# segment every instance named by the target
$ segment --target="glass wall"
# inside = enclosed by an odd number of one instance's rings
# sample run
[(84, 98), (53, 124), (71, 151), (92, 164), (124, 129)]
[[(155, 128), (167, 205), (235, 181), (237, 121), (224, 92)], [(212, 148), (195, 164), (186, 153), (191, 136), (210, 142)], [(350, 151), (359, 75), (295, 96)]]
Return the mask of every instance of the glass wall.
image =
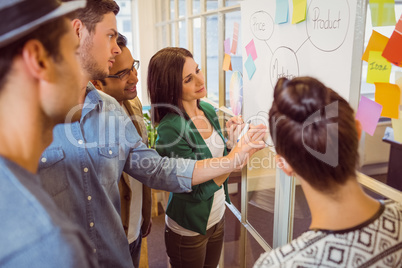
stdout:
[(213, 101), (219, 104), (219, 79), (218, 44), (217, 40), (218, 40), (218, 15), (213, 15), (206, 17), (206, 40), (207, 48), (206, 46), (207, 64), (206, 72), (207, 82), (207, 97)]
[[(230, 108), (229, 93), (229, 89), (230, 79), (234, 70), (242, 72), (242, 52), (239, 47), (235, 52), (231, 54), (233, 71), (222, 71), (222, 65), (224, 57), (224, 40), (228, 38), (233, 39), (234, 22), (241, 26), (240, 9), (240, 5), (241, 1), (195, 0), (160, 0), (154, 2), (157, 9), (156, 28), (158, 35), (158, 49), (168, 46), (177, 46), (187, 48), (193, 53), (195, 61), (198, 63), (204, 73), (205, 77), (207, 92), (207, 97), (218, 105)], [(239, 36), (238, 43), (241, 44), (241, 30)]]
[[(226, 93), (225, 98), (225, 107), (231, 107), (230, 102), (230, 97), (229, 90), (231, 78), (234, 71), (238, 71), (242, 72), (242, 49), (238, 46), (235, 53), (230, 53), (231, 59), (232, 69), (233, 71), (225, 71), (225, 89)], [(241, 26), (241, 19), (240, 11), (228, 13), (225, 14), (225, 40), (230, 39), (230, 44), (232, 47), (234, 27), (235, 23)], [(241, 35), (241, 31), (239, 31), (238, 38), (238, 44), (242, 43)], [(232, 2), (238, 2), (237, 0)]]
[[(381, 117), (373, 136), (363, 132), (360, 144), (360, 168), (361, 172), (382, 182), (387, 183), (388, 171), (391, 147), (389, 143), (384, 142), (383, 139), (387, 127), (392, 127), (391, 118)], [(395, 25), (378, 27), (373, 27), (371, 13), (369, 6), (367, 8), (365, 33), (364, 42), (364, 46), (366, 49), (373, 31), (375, 31), (389, 38), (392, 34), (395, 28)], [(362, 61), (361, 96), (364, 96), (374, 101), (375, 85), (366, 82), (367, 78), (368, 64), (366, 61)], [(392, 64), (391, 73), (389, 83), (396, 84), (400, 87), (402, 86), (402, 80), (398, 79), (398, 77), (402, 77), (402, 68)], [(395, 18), (397, 22), (402, 13), (402, 1), (398, 0), (395, 3)]]
[(132, 6), (132, 1), (130, 0), (116, 0), (116, 1), (120, 8), (120, 10), (117, 16), (117, 27), (118, 31), (126, 37), (128, 41), (127, 47), (128, 47), (130, 51), (134, 51), (134, 38), (132, 26), (133, 24), (132, 19), (132, 15), (131, 11), (132, 9), (131, 4)]
[[(308, 229), (311, 221), (311, 216), (305, 196), (298, 181), (288, 177), (284, 179), (280, 176), (276, 166), (273, 152), (268, 148), (257, 153), (251, 158), (248, 166), (241, 172), (231, 174), (229, 181), (229, 191), (231, 204), (227, 204), (225, 215), (225, 240), (223, 254), (219, 267), (251, 267), (261, 253), (270, 250), (272, 246), (286, 243)], [(235, 70), (243, 73), (242, 63), (243, 51), (240, 45), (234, 53), (230, 53), (231, 59), (232, 71), (222, 71), (223, 61), (225, 54), (224, 41), (230, 38), (230, 45), (232, 45), (234, 28), (235, 23), (241, 26), (240, 5), (242, 1), (222, 0), (155, 0), (156, 14), (160, 14), (156, 17), (157, 49), (169, 46), (180, 46), (189, 49), (193, 54), (196, 61), (204, 73), (208, 92), (207, 97), (219, 106), (230, 108), (230, 81)], [(400, 191), (393, 197), (389, 197), (388, 193), (393, 191), (384, 185), (371, 184), (374, 180), (359, 173), (359, 180), (365, 179), (363, 185), (368, 193), (376, 197), (385, 197), (397, 200), (401, 199)], [(374, 90), (371, 84), (364, 83), (367, 64), (363, 68), (362, 95), (374, 98)], [(370, 14), (367, 14), (366, 45), (371, 34)], [(396, 0), (396, 19), (402, 14), (401, 2)], [(383, 27), (378, 31), (389, 37), (394, 27), (389, 31)], [(390, 154), (381, 150), (381, 155), (374, 150), (374, 158)], [(241, 44), (242, 32), (240, 27), (237, 43)], [(381, 195), (374, 193), (373, 188), (382, 189)], [(367, 161), (366, 155), (362, 155), (360, 159)], [(282, 181), (287, 182), (284, 187), (280, 186)], [(376, 138), (380, 143), (382, 136)]]

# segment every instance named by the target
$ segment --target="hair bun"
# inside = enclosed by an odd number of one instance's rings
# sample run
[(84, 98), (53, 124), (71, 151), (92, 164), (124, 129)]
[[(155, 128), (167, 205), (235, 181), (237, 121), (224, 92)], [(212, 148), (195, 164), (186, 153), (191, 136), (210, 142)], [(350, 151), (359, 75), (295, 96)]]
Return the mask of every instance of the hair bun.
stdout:
[(315, 79), (307, 79), (304, 77), (300, 77), (292, 80), (280, 79), (275, 89), (274, 98), (279, 112), (285, 115), (290, 119), (299, 123), (303, 123), (310, 115), (324, 107), (327, 103), (328, 97), (328, 90), (322, 83)]

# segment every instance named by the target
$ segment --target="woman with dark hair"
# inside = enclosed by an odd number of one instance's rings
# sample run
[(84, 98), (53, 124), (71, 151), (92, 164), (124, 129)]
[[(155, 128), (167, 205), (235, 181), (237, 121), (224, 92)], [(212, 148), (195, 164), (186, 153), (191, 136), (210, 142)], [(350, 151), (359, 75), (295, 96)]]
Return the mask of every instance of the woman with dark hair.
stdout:
[[(159, 123), (156, 149), (161, 156), (188, 158), (198, 160), (216, 157), (222, 157), (228, 153), (215, 110), (210, 104), (200, 101), (206, 94), (203, 74), (189, 51), (183, 48), (168, 47), (161, 50), (152, 57), (148, 69), (148, 92), (151, 100), (153, 121)], [(172, 267), (217, 267), (220, 257), (223, 242), (224, 224), (225, 200), (230, 203), (228, 192), (227, 181), (228, 174), (193, 187), (191, 193), (171, 193), (166, 212), (166, 223), (165, 242), (167, 251)], [(243, 126), (241, 118), (237, 117), (228, 122), (227, 126), (238, 133)], [(234, 135), (230, 138), (233, 143)]]
[(298, 178), (307, 200), (312, 216), (312, 220), (309, 230), (304, 233), (289, 244), (262, 255), (253, 267), (398, 267), (402, 267), (402, 206), (397, 203), (386, 203), (372, 198), (366, 194), (358, 183), (355, 171), (358, 159), (358, 133), (353, 110), (345, 99), (316, 79), (308, 77), (302, 77), (289, 80), (281, 77), (275, 86), (273, 103), (269, 113), (270, 132), (277, 154), (276, 158), (279, 166), (288, 175)]

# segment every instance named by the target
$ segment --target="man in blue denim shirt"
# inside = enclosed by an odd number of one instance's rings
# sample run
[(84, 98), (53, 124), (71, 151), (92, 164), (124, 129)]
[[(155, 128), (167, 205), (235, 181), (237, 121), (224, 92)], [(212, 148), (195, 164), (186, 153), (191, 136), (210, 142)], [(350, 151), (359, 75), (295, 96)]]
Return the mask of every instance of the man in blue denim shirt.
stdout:
[[(196, 162), (192, 160), (162, 158), (153, 150), (144, 145), (133, 124), (115, 99), (95, 89), (89, 82), (81, 97), (85, 100), (82, 108), (73, 109), (65, 121), (74, 121), (75, 117), (81, 113), (80, 121), (57, 126), (53, 132), (54, 141), (41, 157), (40, 164), (40, 174), (44, 188), (49, 192), (58, 206), (71, 219), (83, 227), (95, 245), (93, 250), (97, 256), (101, 267), (132, 267), (128, 243), (120, 218), (120, 201), (118, 183), (123, 170), (149, 187), (175, 192), (191, 191), (192, 185), (201, 183), (223, 174), (229, 173), (242, 165), (251, 149), (251, 144), (235, 149), (231, 155), (218, 159), (219, 163), (208, 160)], [(116, 43), (117, 33), (115, 16), (119, 10), (114, 1), (106, 0), (99, 1), (89, 0), (87, 7), (77, 14), (77, 18), (72, 21), (74, 31), (80, 39), (81, 45), (80, 61), (87, 81), (106, 77), (114, 61), (114, 57), (122, 52)], [(253, 141), (260, 139), (265, 134), (261, 131), (250, 135)], [(255, 142), (254, 147), (261, 148), (265, 145)], [(87, 18), (95, 18), (92, 22)]]
[(79, 87), (81, 79), (78, 62), (75, 56), (79, 43), (71, 28), (68, 15), (75, 10), (85, 6), (85, 1), (76, 1), (62, 4), (55, 0), (0, 1), (0, 16), (5, 23), (0, 23), (0, 236), (0, 267), (72, 267), (98, 267), (96, 259), (89, 239), (79, 227), (72, 223), (61, 213), (48, 194), (44, 191), (36, 174), (40, 155), (52, 141), (52, 130), (55, 125), (63, 122), (68, 111), (78, 103)]

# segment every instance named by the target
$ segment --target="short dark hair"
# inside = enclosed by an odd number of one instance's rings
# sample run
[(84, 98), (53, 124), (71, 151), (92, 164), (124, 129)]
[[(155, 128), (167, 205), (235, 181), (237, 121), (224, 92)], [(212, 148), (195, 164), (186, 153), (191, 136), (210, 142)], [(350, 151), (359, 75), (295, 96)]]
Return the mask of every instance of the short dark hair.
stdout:
[(117, 42), (117, 44), (119, 47), (121, 49), (125, 47), (127, 47), (127, 38), (123, 35), (120, 33), (118, 33)]
[[(90, 33), (94, 32), (97, 23), (101, 22), (103, 20), (103, 16), (108, 13), (113, 12), (116, 16), (120, 10), (118, 5), (115, 1), (111, 0), (87, 0), (87, 4), (85, 8), (81, 9), (76, 12), (76, 18), (82, 21), (82, 22), (89, 32)], [(67, 2), (72, 0), (63, 0), (63, 2)]]
[[(312, 77), (299, 77), (291, 80), (284, 78), (279, 79), (275, 87), (273, 104), (269, 112), (269, 119), (270, 131), (277, 153), (286, 159), (295, 172), (310, 184), (315, 189), (326, 192), (332, 192), (337, 185), (342, 185), (350, 178), (356, 176), (356, 167), (358, 159), (358, 136), (354, 116), (354, 112), (346, 100), (334, 91)], [(321, 154), (336, 152), (332, 157), (336, 158), (337, 165), (332, 165), (312, 153), (310, 149)], [(336, 107), (332, 111), (327, 107)]]
[(50, 21), (42, 25), (37, 29), (25, 36), (16, 41), (13, 42), (4, 47), (0, 48), (0, 88), (2, 88), (6, 82), (6, 79), (12, 65), (13, 59), (22, 52), (22, 49), (28, 40), (35, 39), (41, 42), (48, 53), (56, 62), (62, 60), (59, 47), (60, 47), (60, 40), (62, 36), (66, 33), (71, 26), (66, 22), (66, 18), (71, 16), (63, 16)]
[[(193, 58), (191, 52), (186, 49), (177, 47), (167, 47), (157, 52), (151, 59), (148, 68), (147, 84), (148, 88), (148, 93), (152, 107), (152, 119), (153, 123), (159, 123), (166, 114), (171, 113), (178, 114), (177, 110), (167, 107), (169, 105), (179, 108), (183, 113), (178, 115), (182, 115), (186, 116), (182, 103), (182, 74), (184, 65), (187, 57)], [(164, 106), (158, 106), (158, 104), (164, 104)], [(196, 103), (199, 104), (199, 99)], [(166, 107), (165, 104), (169, 104)]]

